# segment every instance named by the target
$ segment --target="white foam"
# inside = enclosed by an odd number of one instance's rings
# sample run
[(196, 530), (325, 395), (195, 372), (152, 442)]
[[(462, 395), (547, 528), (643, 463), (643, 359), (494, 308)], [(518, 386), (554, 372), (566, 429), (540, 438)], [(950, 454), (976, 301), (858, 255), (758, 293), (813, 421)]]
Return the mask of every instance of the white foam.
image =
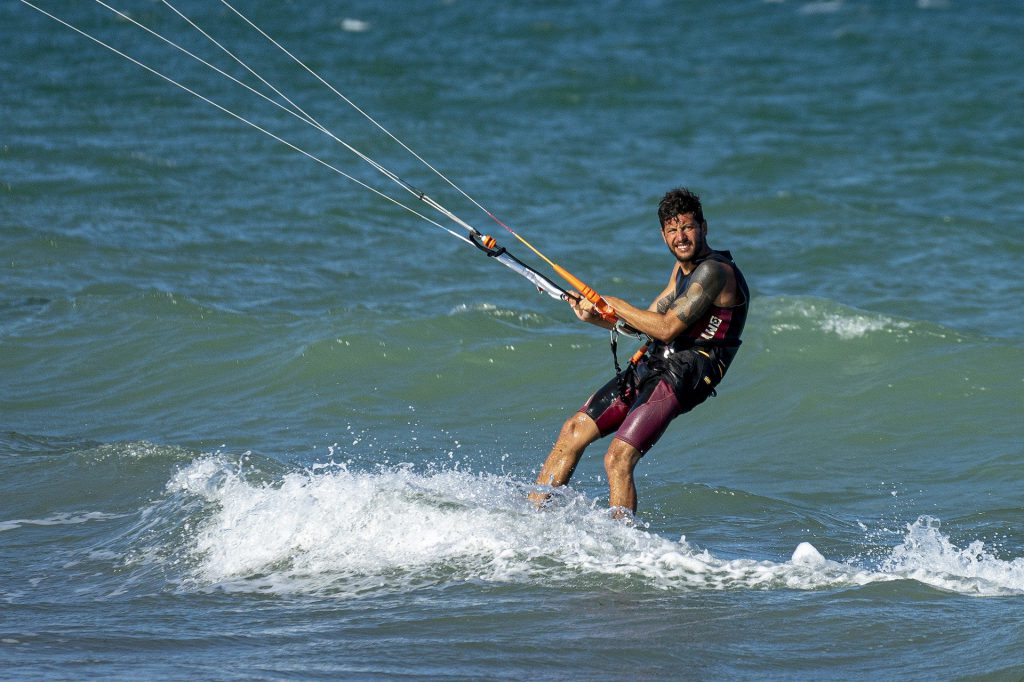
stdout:
[(369, 22), (352, 18), (346, 18), (342, 20), (341, 25), (342, 29), (347, 32), (353, 32), (357, 33), (369, 31), (370, 27)]
[(911, 527), (906, 540), (878, 570), (826, 559), (811, 543), (799, 543), (788, 561), (742, 559), (724, 560), (690, 545), (684, 538), (672, 540), (612, 519), (604, 507), (572, 491), (560, 494), (555, 504), (539, 513), (524, 497), (529, 488), (506, 477), (453, 470), (420, 472), (405, 466), (364, 473), (337, 464), (289, 474), (273, 484), (255, 484), (220, 457), (205, 457), (182, 469), (168, 487), (204, 498), (214, 505), (187, 527), (190, 559), (200, 583), (230, 589), (292, 592), (323, 591), (344, 595), (374, 590), (403, 590), (417, 585), (477, 581), (548, 585), (590, 579), (624, 579), (660, 589), (824, 589), (906, 578), (970, 594), (1024, 593), (1024, 560), (1001, 561), (972, 547), (956, 551), (934, 526)]
[(883, 317), (871, 317), (864, 315), (848, 315), (830, 314), (825, 316), (821, 322), (820, 327), (823, 331), (834, 333), (842, 339), (848, 340), (862, 337), (870, 333), (885, 330), (893, 323), (891, 319)]
[[(884, 315), (858, 312), (851, 310), (834, 311), (831, 304), (802, 300), (797, 300), (781, 306), (775, 313), (777, 317), (797, 317), (809, 320), (823, 332), (834, 334), (844, 340), (858, 339), (873, 333), (880, 332), (903, 334), (910, 328), (910, 324)], [(799, 330), (803, 327), (799, 322), (791, 319), (782, 319), (774, 322), (771, 327), (773, 333), (778, 334)]]
[(803, 15), (832, 14), (838, 12), (843, 9), (843, 4), (841, 0), (823, 0), (815, 2), (810, 2), (800, 7), (799, 13)]
[(517, 311), (500, 307), (494, 304), (484, 302), (472, 304), (460, 303), (451, 308), (448, 314), (451, 316), (455, 316), (473, 313), (483, 313), (495, 318), (504, 319), (512, 319), (524, 322), (536, 322), (542, 319), (538, 313)]
[(43, 526), (76, 525), (91, 521), (118, 518), (123, 515), (100, 512), (96, 511), (76, 514), (68, 513), (60, 513), (39, 519), (16, 519), (5, 521), (0, 521), (0, 532), (14, 530), (26, 526)]
[(959, 548), (940, 532), (941, 522), (933, 517), (923, 516), (908, 526), (903, 544), (895, 548), (881, 566), (882, 571), (901, 577), (913, 579), (934, 587), (964, 594), (990, 596), (1012, 594), (1024, 594), (1024, 558), (1000, 559), (979, 540), (972, 541), (964, 548)]
[(665, 589), (696, 587), (712, 589), (790, 587), (805, 589), (865, 581), (861, 571), (833, 562), (808, 560), (809, 550), (798, 551), (798, 560), (783, 562), (740, 560), (724, 561), (690, 546), (682, 537), (676, 542), (613, 520), (605, 508), (569, 491), (550, 508), (538, 513), (525, 498), (526, 487), (505, 477), (456, 471), (416, 472), (406, 467), (359, 473), (340, 465), (289, 474), (275, 485), (253, 485), (218, 457), (201, 458), (175, 475), (168, 488), (195, 494), (215, 503), (215, 510), (192, 531), (191, 550), (203, 582), (241, 589), (362, 591), (368, 589), (396, 589), (425, 582), (478, 580), (546, 584), (589, 576), (621, 576)]

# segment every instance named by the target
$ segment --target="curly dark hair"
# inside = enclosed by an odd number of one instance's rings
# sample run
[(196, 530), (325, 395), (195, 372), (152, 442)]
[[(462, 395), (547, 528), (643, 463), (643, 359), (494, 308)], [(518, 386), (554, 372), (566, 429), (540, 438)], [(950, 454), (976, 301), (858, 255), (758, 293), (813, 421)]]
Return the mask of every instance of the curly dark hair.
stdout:
[(697, 224), (705, 223), (700, 197), (686, 188), (681, 187), (668, 191), (661, 200), (658, 207), (658, 216), (662, 227), (668, 221), (681, 214), (692, 214)]

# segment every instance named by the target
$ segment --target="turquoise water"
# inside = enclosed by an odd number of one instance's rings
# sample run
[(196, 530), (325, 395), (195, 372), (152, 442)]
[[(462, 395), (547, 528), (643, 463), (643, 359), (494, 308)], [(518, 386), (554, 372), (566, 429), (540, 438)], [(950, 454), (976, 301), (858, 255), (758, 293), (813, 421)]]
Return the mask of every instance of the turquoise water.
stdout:
[[(658, 238), (655, 205), (664, 190), (684, 183), (703, 194), (712, 246), (732, 250), (750, 282), (754, 301), (743, 347), (717, 397), (677, 422), (638, 467), (639, 525), (631, 529), (607, 518), (601, 447), (596, 444), (552, 509), (538, 515), (523, 500), (560, 424), (612, 370), (606, 335), (460, 241), (16, 1), (0, 6), (0, 558), (0, 670), (10, 678), (429, 679), (551, 678), (850, 679), (1021, 678), (1024, 578), (1024, 412), (1023, 217), (1024, 10), (1012, 3), (941, 2), (476, 3), (249, 3), (238, 8), (532, 243), (601, 291), (645, 305), (664, 285), (671, 263)], [(217, 3), (175, 4), (336, 133), (539, 267), (498, 225)], [(49, 2), (44, 8), (383, 191), (401, 193), (340, 146), (93, 3)], [(246, 75), (161, 3), (133, 2), (117, 6), (241, 79)]]

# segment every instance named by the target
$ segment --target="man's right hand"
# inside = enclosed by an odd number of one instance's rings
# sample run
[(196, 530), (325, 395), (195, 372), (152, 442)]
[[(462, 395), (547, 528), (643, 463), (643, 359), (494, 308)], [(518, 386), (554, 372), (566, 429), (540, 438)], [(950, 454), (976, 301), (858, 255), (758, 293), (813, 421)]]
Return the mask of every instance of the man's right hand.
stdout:
[(593, 304), (588, 301), (575, 291), (569, 291), (568, 302), (579, 319), (585, 322), (592, 322), (594, 318), (599, 316)]
[(611, 324), (603, 318), (593, 303), (584, 298), (577, 291), (569, 291), (570, 295), (568, 301), (577, 317), (582, 321), (605, 328), (610, 328)]

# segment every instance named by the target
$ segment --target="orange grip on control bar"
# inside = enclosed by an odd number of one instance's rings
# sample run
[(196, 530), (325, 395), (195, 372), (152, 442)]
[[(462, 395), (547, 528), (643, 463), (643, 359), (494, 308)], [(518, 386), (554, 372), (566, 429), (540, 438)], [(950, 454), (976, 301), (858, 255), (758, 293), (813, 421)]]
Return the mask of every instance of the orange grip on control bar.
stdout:
[(611, 306), (595, 291), (565, 269), (554, 263), (551, 264), (555, 271), (573, 286), (589, 301), (593, 304), (602, 318), (610, 322), (616, 322), (618, 318)]

